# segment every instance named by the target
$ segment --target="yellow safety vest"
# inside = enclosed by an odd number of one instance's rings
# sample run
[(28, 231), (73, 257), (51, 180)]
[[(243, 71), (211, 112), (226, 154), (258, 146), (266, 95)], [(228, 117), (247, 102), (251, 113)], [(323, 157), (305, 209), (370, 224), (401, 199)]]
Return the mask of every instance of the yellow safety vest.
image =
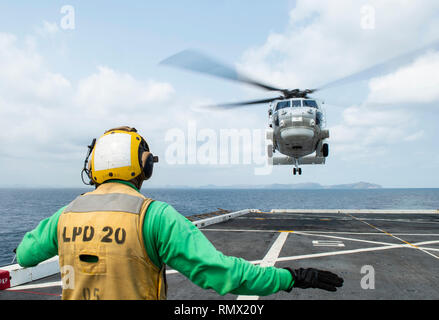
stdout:
[(62, 294), (62, 299), (102, 299), (111, 300), (128, 299), (132, 300), (143, 299), (151, 300), (166, 299), (165, 265), (160, 269), (149, 259), (144, 245), (143, 234), (143, 223), (148, 207), (153, 200), (147, 198), (129, 186), (119, 183), (110, 183), (101, 184), (95, 191), (80, 196), (68, 205), (61, 215), (58, 224), (58, 247), (59, 261), (63, 287)]

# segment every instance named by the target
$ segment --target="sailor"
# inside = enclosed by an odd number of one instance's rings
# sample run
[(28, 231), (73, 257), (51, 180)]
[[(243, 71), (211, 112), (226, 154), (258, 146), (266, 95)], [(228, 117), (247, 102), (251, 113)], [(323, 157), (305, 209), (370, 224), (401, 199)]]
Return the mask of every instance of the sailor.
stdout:
[(167, 289), (165, 270), (167, 265), (181, 273), (201, 288), (214, 290), (221, 295), (228, 294), (266, 296), (283, 290), (289, 292), (294, 288), (317, 288), (334, 291), (343, 284), (343, 279), (332, 273), (311, 268), (305, 269), (266, 267), (255, 265), (241, 258), (225, 255), (216, 249), (196, 226), (167, 203), (153, 200), (140, 193), (143, 182), (151, 177), (154, 164), (159, 159), (152, 154), (146, 141), (137, 132), (135, 128), (119, 127), (107, 131), (90, 145), (84, 168), (96, 190), (79, 196), (69, 204), (61, 208), (52, 216), (40, 222), (36, 228), (26, 234), (17, 249), (17, 261), (23, 267), (31, 267), (58, 254), (62, 281), (62, 299), (146, 299), (151, 300), (166, 299)]

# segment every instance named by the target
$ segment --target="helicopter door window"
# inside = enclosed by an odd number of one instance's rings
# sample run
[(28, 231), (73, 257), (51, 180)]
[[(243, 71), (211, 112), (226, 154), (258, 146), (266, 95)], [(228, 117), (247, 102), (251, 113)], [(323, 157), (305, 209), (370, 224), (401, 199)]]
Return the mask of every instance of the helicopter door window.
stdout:
[(315, 100), (303, 100), (303, 103), (305, 107), (310, 107), (318, 109), (318, 106)]
[(293, 100), (292, 102), (292, 106), (295, 107), (299, 107), (303, 106), (301, 104), (301, 100)]
[(283, 102), (279, 102), (276, 107), (276, 111), (282, 109), (290, 107), (290, 101), (281, 101)]

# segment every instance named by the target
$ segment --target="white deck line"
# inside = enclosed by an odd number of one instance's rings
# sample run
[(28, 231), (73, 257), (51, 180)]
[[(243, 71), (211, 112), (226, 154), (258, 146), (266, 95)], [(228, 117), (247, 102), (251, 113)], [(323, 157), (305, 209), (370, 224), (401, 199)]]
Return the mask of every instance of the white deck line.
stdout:
[[(315, 258), (331, 256), (339, 255), (352, 254), (366, 252), (370, 252), (384, 250), (403, 248), (409, 248), (414, 250), (415, 248), (408, 244), (394, 244), (390, 245), (376, 247), (364, 248), (350, 250), (346, 250), (327, 252), (312, 254), (301, 255), (295, 256), (281, 257), (277, 259), (277, 262), (299, 260)], [(414, 243), (414, 245), (419, 246), (426, 244), (434, 244), (439, 243), (439, 241), (426, 241)]]
[[(260, 264), (261, 267), (267, 267), (274, 266), (279, 256), (281, 250), (289, 234), (289, 232), (280, 232), (279, 236), (277, 238), (263, 259)], [(239, 295), (236, 300), (258, 300), (260, 296), (255, 296)]]
[(341, 241), (323, 240), (313, 240), (312, 243), (314, 247), (345, 247), (344, 243)]
[(433, 210), (426, 210), (422, 209), (418, 210), (394, 209), (390, 210), (384, 209), (273, 209), (269, 212), (274, 213), (333, 213), (347, 213), (368, 214), (366, 213), (373, 214), (439, 214), (439, 209)]

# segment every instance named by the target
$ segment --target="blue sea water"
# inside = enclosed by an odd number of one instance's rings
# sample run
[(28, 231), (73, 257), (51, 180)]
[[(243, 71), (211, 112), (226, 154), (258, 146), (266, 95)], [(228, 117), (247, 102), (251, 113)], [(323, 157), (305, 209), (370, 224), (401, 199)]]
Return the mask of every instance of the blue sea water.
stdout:
[[(186, 216), (214, 211), (220, 208), (234, 211), (249, 208), (265, 210), (288, 208), (296, 209), (439, 209), (439, 189), (377, 189), (355, 190), (325, 189), (311, 190), (261, 189), (146, 189), (141, 192), (151, 198), (169, 203), (181, 213)], [(91, 191), (91, 189), (0, 189), (0, 266), (10, 264), (14, 255), (12, 251), (20, 242), (25, 233), (36, 227), (40, 221), (50, 216), (63, 206), (67, 204), (83, 192)]]

